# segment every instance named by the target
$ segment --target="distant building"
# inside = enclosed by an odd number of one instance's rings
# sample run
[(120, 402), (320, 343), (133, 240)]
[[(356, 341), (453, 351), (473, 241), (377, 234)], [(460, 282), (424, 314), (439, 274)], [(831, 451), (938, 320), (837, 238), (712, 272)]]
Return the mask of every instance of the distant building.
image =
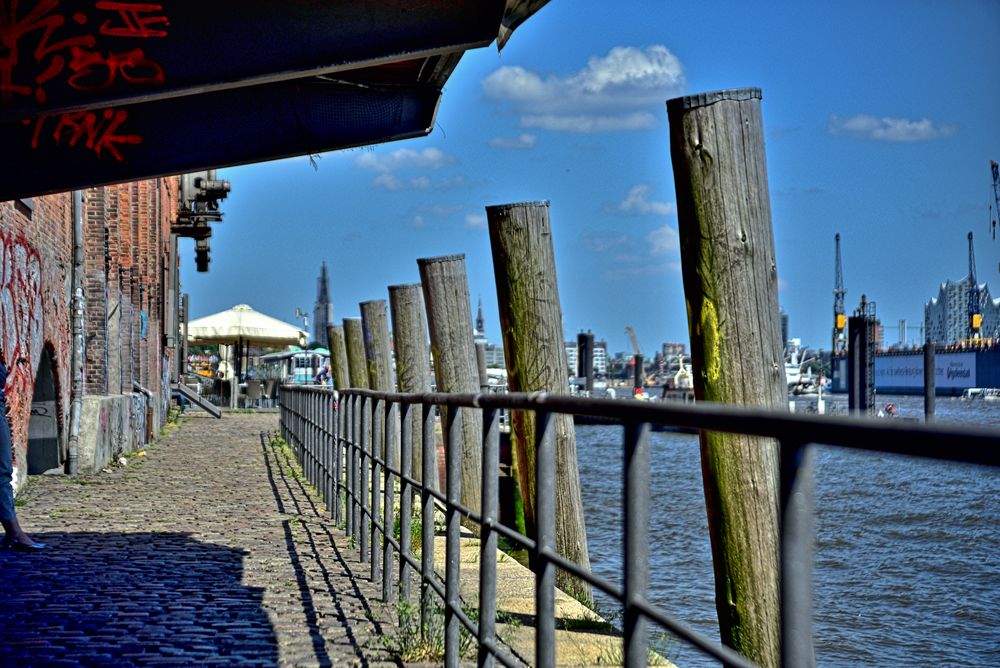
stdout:
[(594, 357), (593, 364), (595, 376), (600, 377), (606, 377), (608, 373), (609, 362), (608, 358), (607, 345), (606, 341), (601, 340), (594, 343)]
[(320, 275), (317, 281), (317, 296), (313, 312), (313, 327), (312, 340), (325, 348), (329, 348), (329, 344), (327, 332), (327, 326), (333, 324), (333, 306), (330, 299), (329, 278), (325, 261), (322, 262)]
[[(969, 338), (969, 315), (968, 310), (969, 276), (957, 281), (949, 280), (940, 286), (938, 296), (927, 303), (924, 310), (924, 329), (926, 337), (935, 343), (947, 345), (956, 343)], [(1000, 339), (1000, 299), (992, 300), (987, 283), (979, 284), (980, 294), (980, 307), (983, 317), (980, 333), (983, 338)]]
[(579, 359), (578, 352), (578, 346), (576, 341), (568, 341), (564, 343), (567, 358), (569, 373), (571, 377), (577, 376), (578, 370), (578, 363)]
[(485, 350), (485, 358), (487, 368), (494, 369), (505, 369), (504, 351), (502, 346), (490, 343), (485, 336), (485, 322), (482, 301), (479, 297), (476, 317), (473, 331), (474, 341), (476, 344), (483, 343)]

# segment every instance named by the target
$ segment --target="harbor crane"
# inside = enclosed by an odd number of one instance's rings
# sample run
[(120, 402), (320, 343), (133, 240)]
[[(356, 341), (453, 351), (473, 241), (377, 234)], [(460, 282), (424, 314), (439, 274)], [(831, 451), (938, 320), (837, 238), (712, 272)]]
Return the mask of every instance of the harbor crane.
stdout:
[(640, 355), (641, 353), (636, 334), (632, 326), (627, 325), (625, 330), (630, 340), (633, 349), (634, 355)]
[(834, 321), (831, 352), (835, 356), (846, 354), (846, 347), (847, 343), (845, 331), (847, 322), (845, 304), (846, 291), (844, 287), (843, 280), (840, 241), (840, 235), (838, 232), (835, 236), (835, 269), (834, 302)]
[(994, 203), (991, 207), (990, 223), (993, 241), (995, 241), (998, 224), (998, 218), (1000, 218), (1000, 165), (995, 161), (991, 160), (990, 162), (992, 177), (992, 184), (994, 199)]
[(968, 297), (969, 339), (979, 338), (983, 318), (980, 306), (980, 293), (976, 275), (975, 259), (973, 241), (973, 234), (970, 230), (968, 234), (969, 258), (969, 290)]

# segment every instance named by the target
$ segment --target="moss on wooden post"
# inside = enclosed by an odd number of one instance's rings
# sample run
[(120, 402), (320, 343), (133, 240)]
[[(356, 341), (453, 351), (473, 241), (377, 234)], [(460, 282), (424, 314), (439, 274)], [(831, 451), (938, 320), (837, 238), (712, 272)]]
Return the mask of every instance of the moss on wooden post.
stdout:
[[(474, 346), (470, 296), (468, 286), (464, 255), (417, 259), (424, 296), (438, 392), (479, 393), (479, 381)], [(480, 410), (465, 410), (462, 415), (461, 503), (476, 512), (480, 512), (482, 429), (482, 415)], [(442, 411), (442, 428), (447, 431), (447, 411)]]
[[(548, 202), (531, 202), (486, 207), (509, 386), (513, 392), (549, 392), (565, 394), (568, 390), (569, 372), (564, 340)], [(559, 414), (555, 419), (556, 437), (556, 549), (563, 556), (585, 568), (590, 568), (578, 469), (573, 416)], [(526, 524), (533, 534), (535, 524), (535, 415), (515, 410), (512, 414), (512, 437)], [(590, 586), (561, 571), (556, 574), (559, 586), (584, 598), (590, 598)]]
[(331, 365), (331, 371), (333, 375), (334, 386), (338, 391), (349, 387), (349, 376), (346, 343), (343, 325), (329, 325), (327, 328)]
[[(777, 294), (777, 278), (766, 169), (759, 89), (738, 89), (678, 98), (667, 102), (672, 160), (676, 189), (683, 278), (691, 343), (696, 398), (702, 400), (779, 409), (787, 405)], [(778, 516), (778, 455), (775, 441), (751, 436), (703, 433), (701, 437), (702, 467), (715, 574), (717, 607), (722, 641), (763, 666), (778, 666), (780, 654)]]
[(344, 318), (343, 323), (347, 356), (350, 387), (361, 389), (368, 389), (369, 384), (362, 323), (361, 318)]
[[(386, 300), (371, 300), (359, 304), (362, 317), (362, 324), (370, 389), (383, 392), (395, 392), (395, 380), (392, 369), (392, 356)], [(398, 466), (399, 458), (398, 428), (385, 433), (385, 459), (391, 467)]]
[[(399, 391), (406, 393), (425, 393), (431, 391), (430, 356), (422, 287), (418, 284), (388, 286), (389, 300), (396, 357), (396, 373)], [(415, 445), (412, 449), (412, 476), (422, 482), (422, 449), (419, 441), (421, 432), (421, 413), (419, 405), (410, 410)], [(439, 489), (436, 477), (438, 467), (434, 467), (435, 479), (431, 481), (434, 488)]]

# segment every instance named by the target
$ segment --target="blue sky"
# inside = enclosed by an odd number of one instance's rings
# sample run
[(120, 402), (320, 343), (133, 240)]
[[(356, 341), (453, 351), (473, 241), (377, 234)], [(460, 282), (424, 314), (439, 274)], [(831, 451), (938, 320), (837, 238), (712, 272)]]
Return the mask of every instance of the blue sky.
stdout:
[(855, 308), (862, 293), (875, 300), (889, 341), (898, 339), (897, 320), (907, 319), (910, 341), (916, 341), (925, 303), (944, 280), (967, 275), (967, 231), (975, 232), (978, 278), (1000, 294), (1000, 243), (989, 236), (988, 205), (992, 198), (988, 159), (1000, 160), (1000, 3), (991, 0), (948, 2), (733, 3), (599, 2), (553, 0), (517, 31), (500, 56), (493, 46), (467, 53), (447, 85), (434, 131), (426, 138), (322, 155), (315, 170), (304, 157), (222, 170), (233, 189), (224, 206), (226, 221), (214, 228), (210, 273), (196, 274), (191, 246), (182, 245), (182, 281), (195, 318), (242, 302), (292, 323), (296, 306), (312, 311), (320, 262), (327, 260), (336, 320), (359, 315), (358, 302), (387, 297), (386, 285), (418, 281), (416, 258), (465, 253), (472, 299), (483, 298), (488, 338), (499, 342), (496, 296), (484, 210), (485, 205), (549, 199), (565, 333), (590, 329), (614, 351), (630, 350), (625, 325), (633, 325), (644, 353), (651, 354), (663, 341), (688, 341), (664, 100), (680, 95), (744, 86), (761, 87), (781, 304), (790, 317), (791, 335), (814, 347), (830, 348), (835, 233), (841, 233), (848, 310)]

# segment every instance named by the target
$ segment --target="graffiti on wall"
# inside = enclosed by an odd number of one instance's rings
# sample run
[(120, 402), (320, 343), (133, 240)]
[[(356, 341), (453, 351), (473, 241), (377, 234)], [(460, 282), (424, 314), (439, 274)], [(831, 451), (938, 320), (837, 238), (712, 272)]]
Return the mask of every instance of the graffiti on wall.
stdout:
[[(163, 67), (134, 42), (167, 37), (170, 23), (160, 4), (98, 1), (87, 11), (62, 12), (58, 0), (42, 0), (22, 3), (0, 0), (0, 106), (8, 106), (17, 99), (32, 98), (40, 105), (46, 105), (49, 86), (60, 83), (82, 93), (105, 91), (119, 84), (144, 87), (161, 85), (167, 80)], [(65, 146), (84, 148), (99, 156), (124, 161), (123, 145), (142, 143), (142, 136), (122, 130), (129, 116), (125, 109), (107, 109), (102, 111), (72, 111), (25, 121), (31, 128), (31, 146), (36, 149), (43, 139)]]
[[(34, 380), (32, 370), (37, 363), (43, 347), (43, 311), (41, 281), (41, 266), (39, 254), (23, 240), (0, 233), (0, 343), (4, 360), (9, 370), (6, 390), (10, 415), (14, 417), (25, 415), (31, 404)], [(22, 436), (20, 427), (23, 420), (13, 419), (11, 426), (14, 433), (14, 443), (20, 442)]]

